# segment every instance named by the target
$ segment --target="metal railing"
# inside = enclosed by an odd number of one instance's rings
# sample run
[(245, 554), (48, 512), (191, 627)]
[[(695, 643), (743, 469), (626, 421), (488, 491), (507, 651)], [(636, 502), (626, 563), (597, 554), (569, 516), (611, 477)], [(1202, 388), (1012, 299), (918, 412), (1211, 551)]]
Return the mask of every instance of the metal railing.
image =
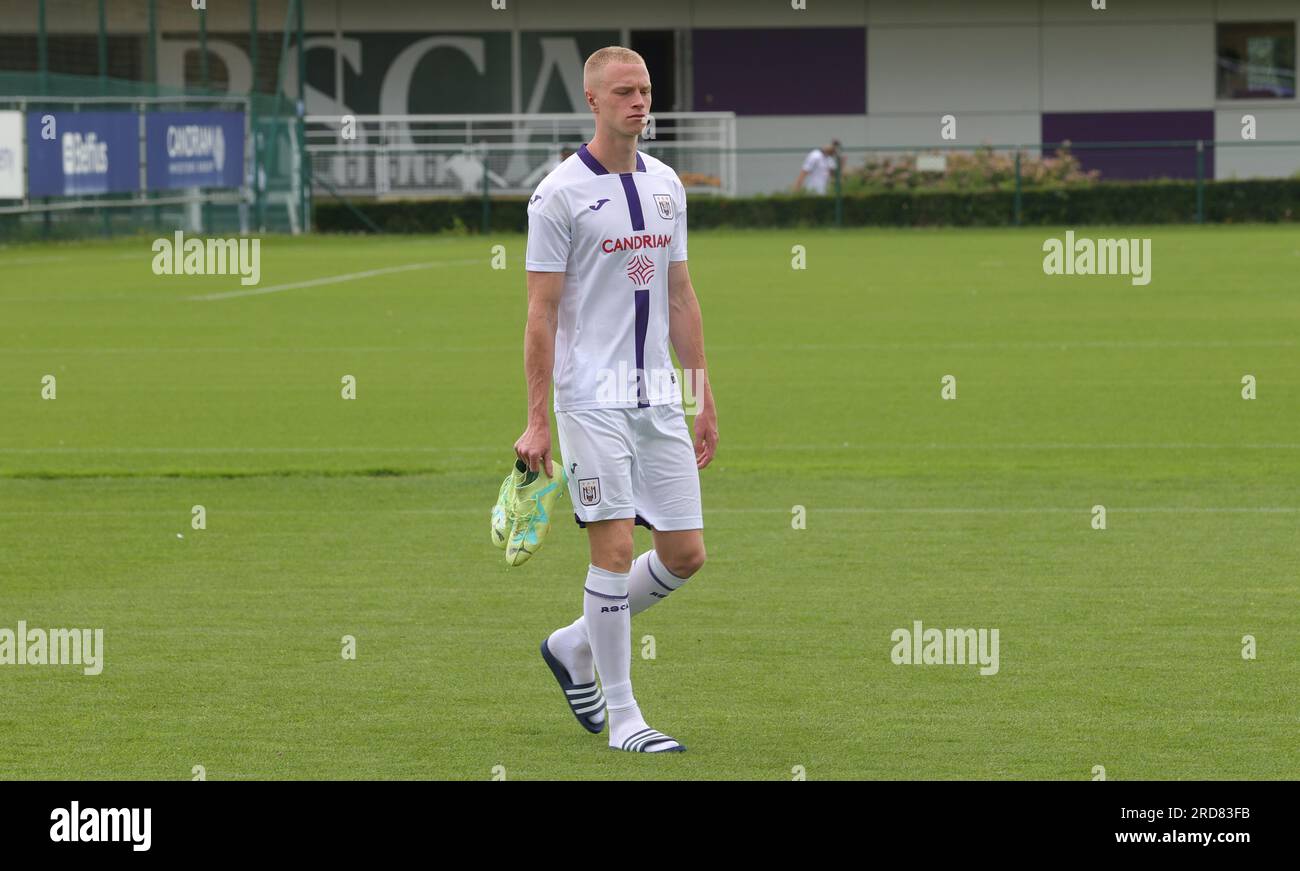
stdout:
[[(423, 196), (476, 194), (486, 189), (489, 195), (528, 195), (568, 150), (590, 139), (594, 131), (591, 114), (419, 115), (306, 116), (306, 147), (314, 177), (345, 196)], [(640, 148), (673, 164), (690, 193), (733, 195), (736, 191), (735, 114), (728, 111), (655, 114)]]

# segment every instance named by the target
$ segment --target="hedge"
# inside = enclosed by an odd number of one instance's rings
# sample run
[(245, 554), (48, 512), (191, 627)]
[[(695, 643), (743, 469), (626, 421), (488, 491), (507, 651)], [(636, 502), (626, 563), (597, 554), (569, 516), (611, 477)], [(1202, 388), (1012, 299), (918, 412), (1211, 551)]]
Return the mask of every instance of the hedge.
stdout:
[[(1157, 181), (1134, 183), (1103, 183), (1076, 187), (1029, 189), (1022, 192), (1022, 225), (1149, 224), (1184, 223), (1196, 221), (1196, 183), (1192, 181)], [(977, 192), (935, 191), (913, 192), (894, 191), (843, 196), (842, 208), (843, 226), (1004, 226), (1014, 224), (1014, 195), (1012, 191), (993, 190)], [(730, 198), (695, 196), (690, 201), (690, 228), (773, 228), (834, 225), (836, 200), (833, 196), (773, 195)], [(1278, 180), (1206, 181), (1204, 188), (1205, 221), (1217, 223), (1250, 222), (1293, 222), (1300, 218), (1300, 178)], [(412, 200), (353, 203), (386, 233), (477, 232), (482, 226), (483, 204), (479, 196), (459, 199)], [(366, 231), (366, 225), (339, 201), (318, 197), (313, 210), (316, 229), (326, 232)], [(492, 232), (523, 232), (526, 228), (526, 198), (492, 199), (489, 226)]]

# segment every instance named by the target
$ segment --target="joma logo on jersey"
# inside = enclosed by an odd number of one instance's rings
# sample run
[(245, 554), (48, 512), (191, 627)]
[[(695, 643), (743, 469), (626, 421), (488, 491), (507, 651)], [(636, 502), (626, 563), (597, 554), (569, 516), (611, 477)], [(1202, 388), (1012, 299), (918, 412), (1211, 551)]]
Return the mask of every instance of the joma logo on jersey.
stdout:
[(673, 240), (671, 234), (644, 234), (616, 239), (606, 239), (601, 242), (601, 252), (610, 253), (640, 250), (646, 248), (668, 248)]

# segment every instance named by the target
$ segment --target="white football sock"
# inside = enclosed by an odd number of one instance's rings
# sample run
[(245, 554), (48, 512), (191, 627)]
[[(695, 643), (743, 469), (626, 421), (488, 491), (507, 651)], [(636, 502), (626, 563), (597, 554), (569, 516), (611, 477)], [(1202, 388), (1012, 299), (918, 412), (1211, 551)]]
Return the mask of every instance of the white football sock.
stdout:
[(586, 684), (595, 680), (594, 664), (586, 631), (585, 617), (580, 617), (571, 624), (558, 628), (548, 637), (547, 645), (551, 652), (566, 669), (575, 684)]
[(631, 641), (630, 612), (628, 601), (628, 574), (608, 571), (590, 564), (584, 591), (583, 609), (592, 655), (609, 711), (623, 710), (636, 707), (630, 677), (631, 655)]
[[(628, 579), (630, 614), (635, 615), (660, 602), (687, 581), (673, 574), (652, 549), (633, 560)], [(580, 616), (576, 621), (553, 632), (549, 638), (548, 645), (551, 651), (567, 669), (575, 683), (588, 683), (595, 679), (585, 616)]]
[(651, 549), (634, 560), (629, 573), (629, 584), (630, 610), (632, 615), (636, 615), (662, 600), (688, 580), (680, 578), (667, 569), (655, 550)]
[[(669, 571), (652, 548), (633, 561), (628, 578), (628, 595), (631, 615), (635, 615), (661, 601), (687, 581)], [(585, 615), (574, 622), (553, 632), (548, 642), (551, 651), (569, 671), (574, 683), (587, 683), (595, 680)]]

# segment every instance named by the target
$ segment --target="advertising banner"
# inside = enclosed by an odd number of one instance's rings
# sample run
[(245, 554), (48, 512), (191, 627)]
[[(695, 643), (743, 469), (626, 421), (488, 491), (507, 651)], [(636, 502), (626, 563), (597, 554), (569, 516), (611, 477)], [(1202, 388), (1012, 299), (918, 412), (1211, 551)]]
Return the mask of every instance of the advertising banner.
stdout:
[(195, 187), (240, 187), (243, 181), (245, 128), (244, 113), (232, 111), (208, 111), (204, 112), (160, 112), (146, 115), (146, 168), (148, 189), (153, 191)]
[(2, 111), (0, 115), (0, 199), (22, 199), (25, 193), (25, 177), (23, 163), (23, 116), (21, 112), (13, 111)]
[(31, 197), (80, 195), (131, 192), (139, 189), (139, 150), (138, 115), (133, 112), (97, 112), (33, 111), (27, 113), (28, 184)]

